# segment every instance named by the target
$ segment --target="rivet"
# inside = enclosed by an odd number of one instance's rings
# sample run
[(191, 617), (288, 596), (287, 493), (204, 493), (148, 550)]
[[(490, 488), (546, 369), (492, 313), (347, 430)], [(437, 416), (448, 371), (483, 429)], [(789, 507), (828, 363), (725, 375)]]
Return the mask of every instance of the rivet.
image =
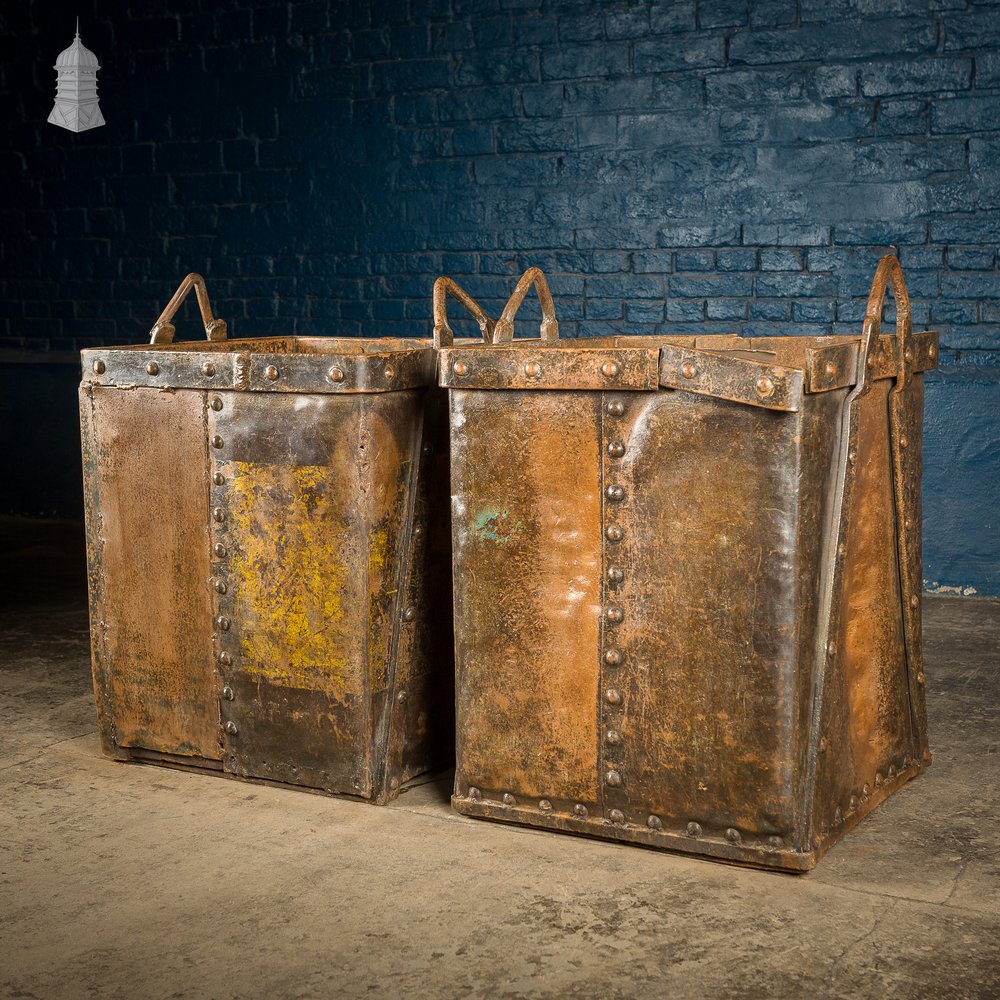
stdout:
[(904, 352), (904, 359), (907, 361), (913, 361), (913, 352), (911, 348), (907, 347)]
[(612, 400), (607, 403), (605, 408), (607, 413), (612, 416), (622, 416), (624, 412), (624, 404), (618, 400)]
[(552, 805), (550, 801), (546, 799), (541, 799), (539, 802), (539, 809), (543, 811), (551, 811)]
[(692, 379), (698, 374), (698, 370), (695, 364), (689, 361), (685, 361), (680, 367), (680, 371), (683, 377), (688, 379)]
[(406, 699), (406, 690), (401, 690), (397, 693), (396, 698), (397, 702), (404, 702)]
[(422, 447), (422, 454), (427, 455), (431, 454), (432, 449), (430, 444), (424, 444)]
[(225, 514), (224, 510), (220, 507), (214, 508), (212, 513), (213, 519), (217, 522), (222, 523), (225, 519)]
[(386, 381), (392, 381), (395, 377), (395, 370), (391, 365), (387, 365), (383, 370), (383, 376)]
[(229, 685), (225, 685), (222, 689), (222, 695), (223, 699), (229, 701), (233, 701), (235, 697), (234, 689)]
[(840, 544), (838, 547), (837, 552), (838, 556), (842, 558), (846, 555), (846, 545)]
[(224, 666), (231, 665), (232, 661), (231, 655), (227, 652), (223, 651), (218, 654), (218, 662)]
[(478, 788), (474, 787), (470, 787), (468, 791), (468, 797), (473, 800), (480, 800), (482, 797), (482, 793)]
[(826, 651), (829, 656), (834, 656), (836, 653), (836, 643), (832, 640), (827, 644)]
[(607, 488), (606, 495), (608, 500), (614, 502), (619, 502), (623, 500), (625, 496), (625, 491), (623, 487), (619, 485), (612, 485)]
[(606, 699), (609, 704), (616, 705), (620, 703), (622, 699), (621, 698), (620, 692), (615, 689), (609, 689), (606, 693)]
[(895, 777), (897, 772), (895, 766), (892, 764), (890, 764), (887, 770), (887, 776), (890, 780)]
[(622, 778), (620, 773), (615, 770), (611, 770), (605, 775), (605, 780), (608, 786), (613, 787), (619, 787), (622, 783)]
[(216, 373), (216, 369), (213, 363), (209, 362), (205, 362), (201, 368), (202, 374), (207, 377), (213, 377)]
[(210, 403), (211, 409), (217, 412), (223, 410), (223, 400), (219, 397), (213, 397)]
[(226, 732), (231, 735), (238, 735), (238, 729), (236, 725), (233, 721), (227, 721), (224, 728)]
[(213, 483), (217, 486), (224, 485), (225, 481), (225, 475), (221, 472), (218, 471), (213, 474)]
[(102, 360), (99, 359), (94, 361), (93, 366), (93, 371), (97, 374), (103, 374), (106, 370), (106, 363)]
[(843, 816), (841, 808), (837, 807), (834, 814), (834, 824), (838, 825), (842, 824), (843, 820)]
[(767, 838), (767, 845), (771, 848), (776, 850), (780, 849), (784, 846), (782, 838), (775, 835), (773, 835)]
[(620, 734), (614, 730), (609, 730), (606, 732), (605, 739), (606, 743), (613, 746), (619, 745), (620, 741)]
[(905, 435), (901, 435), (899, 440), (900, 448), (906, 448), (908, 444), (908, 441)]
[(601, 373), (608, 378), (614, 378), (619, 372), (619, 366), (615, 363), (607, 360), (601, 367)]
[(454, 374), (460, 377), (466, 375), (468, 372), (468, 366), (464, 362), (458, 361), (453, 365)]
[(881, 788), (883, 783), (883, 779), (881, 774), (877, 772), (874, 779), (874, 784), (875, 788)]
[(220, 594), (226, 594), (228, 589), (226, 582), (220, 579), (215, 581), (214, 586), (215, 591)]
[(216, 620), (216, 624), (219, 629), (224, 632), (228, 632), (231, 627), (230, 619), (224, 616), (219, 616)]
[(225, 547), (221, 542), (214, 544), (213, 551), (216, 557), (220, 558), (224, 558), (228, 552)]
[(617, 525), (609, 525), (606, 530), (606, 536), (609, 541), (616, 542), (620, 541), (623, 537), (623, 531), (621, 527)]
[(610, 442), (607, 446), (607, 453), (612, 457), (617, 458), (623, 456), (626, 450), (623, 442), (615, 440)]
[(574, 806), (573, 813), (579, 817), (583, 818), (587, 817), (588, 813), (587, 807), (584, 805), (579, 803)]
[(328, 371), (328, 376), (331, 381), (335, 383), (340, 383), (344, 381), (345, 374), (342, 368), (334, 366)]
[(687, 824), (686, 830), (688, 837), (698, 837), (702, 835), (702, 828), (699, 823), (692, 821)]
[(268, 365), (265, 369), (264, 373), (268, 380), (275, 381), (279, 378), (279, 371), (274, 365)]
[(935, 345), (931, 344), (928, 349), (929, 358), (933, 359), (937, 356), (938, 350)]
[(389, 784), (390, 790), (395, 791), (399, 788), (399, 779), (396, 777), (391, 777)]
[(647, 821), (647, 825), (651, 830), (658, 831), (662, 829), (662, 822), (660, 818), (654, 815), (650, 815)]
[(725, 832), (725, 839), (732, 843), (740, 843), (741, 839), (741, 836), (738, 830), (734, 828), (727, 828)]
[(524, 374), (530, 378), (538, 378), (541, 374), (542, 371), (541, 366), (537, 361), (532, 361), (525, 364), (524, 369)]
[(910, 599), (910, 606), (913, 608), (918, 608), (920, 601), (919, 595), (913, 594)]
[(874, 355), (870, 355), (867, 359), (866, 363), (868, 368), (874, 368), (876, 363), (876, 358)]
[(909, 519), (904, 519), (904, 527), (908, 530), (912, 529), (914, 523)]
[(625, 821), (625, 817), (622, 811), (617, 809), (612, 809), (609, 814), (609, 818), (613, 824), (623, 824)]
[(848, 459), (851, 464), (855, 463), (857, 459), (857, 453), (856, 449), (850, 449), (848, 455)]
[(421, 537), (424, 532), (423, 526), (418, 524), (414, 526), (413, 531), (413, 535), (416, 537)]
[(151, 376), (156, 376), (159, 372), (159, 368), (158, 364), (154, 361), (147, 362), (146, 369), (147, 373)]
[(217, 434), (212, 437), (211, 442), (212, 446), (217, 449), (221, 449), (224, 445), (224, 439), (219, 435)]
[(828, 362), (824, 367), (824, 374), (828, 377), (833, 378), (837, 373), (837, 368), (835, 364)]
[(608, 649), (604, 655), (604, 662), (611, 666), (616, 666), (620, 665), (622, 658), (620, 651), (616, 649)]
[(870, 791), (869, 784), (865, 783), (862, 790), (862, 800), (867, 801), (870, 796)]
[(923, 686), (925, 681), (924, 673), (921, 671), (917, 673), (916, 680), (918, 685)]
[(605, 615), (606, 619), (609, 623), (620, 623), (623, 619), (623, 612), (621, 608), (615, 607), (609, 607), (606, 611)]
[(850, 795), (848, 812), (851, 813), (857, 809), (858, 801), (856, 795)]
[(614, 584), (621, 583), (624, 577), (624, 573), (621, 567), (615, 566), (610, 566), (607, 571), (607, 578), (608, 582)]
[(764, 398), (771, 396), (775, 390), (775, 383), (769, 376), (763, 376), (758, 379), (756, 386), (757, 393)]
[(512, 794), (508, 793), (504, 793), (502, 797), (502, 801), (504, 805), (509, 806), (513, 806), (516, 800)]
[(827, 740), (824, 736), (820, 741), (819, 746), (819, 753), (826, 753), (828, 746)]

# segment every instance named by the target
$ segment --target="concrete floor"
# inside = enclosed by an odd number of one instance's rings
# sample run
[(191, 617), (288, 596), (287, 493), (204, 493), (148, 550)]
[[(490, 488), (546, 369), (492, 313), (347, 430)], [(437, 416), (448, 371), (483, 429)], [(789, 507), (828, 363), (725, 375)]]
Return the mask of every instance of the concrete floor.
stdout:
[(462, 819), (449, 811), (447, 778), (419, 786), (388, 809), (153, 767), (115, 764), (100, 757), (91, 692), (78, 530), (72, 524), (31, 530), (0, 526), (0, 839), (0, 997), (229, 998), (438, 997), (763, 998), (768, 997), (973, 998), (1000, 997), (1000, 737), (1000, 601), (926, 599), (926, 664), (934, 767), (872, 814), (808, 876), (775, 875), (639, 849)]

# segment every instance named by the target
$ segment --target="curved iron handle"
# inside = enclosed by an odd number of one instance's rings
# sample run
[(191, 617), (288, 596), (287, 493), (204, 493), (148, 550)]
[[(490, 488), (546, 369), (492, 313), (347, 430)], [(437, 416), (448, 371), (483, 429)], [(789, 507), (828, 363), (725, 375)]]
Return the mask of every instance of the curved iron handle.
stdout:
[(530, 287), (534, 284), (542, 310), (542, 318), (540, 326), (540, 337), (544, 340), (558, 340), (558, 323), (556, 319), (553, 300), (547, 281), (541, 269), (533, 267), (524, 272), (495, 325), (493, 343), (505, 343), (513, 340), (513, 322), (517, 311), (520, 307)]
[(171, 320), (193, 286), (195, 290), (206, 336), (209, 341), (219, 341), (227, 338), (227, 323), (223, 320), (214, 318), (212, 312), (204, 279), (200, 274), (190, 273), (185, 277), (150, 331), (150, 344), (171, 344), (175, 334), (175, 328)]
[(447, 295), (451, 294), (476, 320), (480, 328), (484, 343), (491, 343), (494, 332), (494, 322), (478, 303), (452, 279), (446, 276), (441, 276), (436, 279), (433, 289), (433, 312), (434, 322), (433, 335), (435, 348), (452, 346), (454, 342), (454, 334), (448, 322), (446, 313)]
[(891, 284), (896, 307), (896, 334), (899, 341), (900, 366), (897, 382), (899, 388), (904, 387), (907, 377), (907, 355), (912, 353), (909, 342), (912, 331), (912, 320), (910, 303), (901, 266), (896, 255), (888, 254), (880, 259), (873, 279), (867, 304), (861, 343), (861, 370), (858, 382), (858, 396), (868, 390), (871, 370), (875, 363), (875, 347), (880, 336), (881, 320), (887, 287)]

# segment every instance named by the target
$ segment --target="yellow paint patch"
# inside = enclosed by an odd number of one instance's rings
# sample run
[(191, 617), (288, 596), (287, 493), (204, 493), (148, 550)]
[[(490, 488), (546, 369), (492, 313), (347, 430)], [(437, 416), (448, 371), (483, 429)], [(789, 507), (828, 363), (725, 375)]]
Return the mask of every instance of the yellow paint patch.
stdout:
[(334, 696), (348, 694), (351, 647), (344, 633), (353, 629), (348, 615), (351, 583), (342, 556), (346, 530), (333, 505), (344, 503), (331, 482), (331, 470), (321, 466), (286, 467), (234, 461), (227, 464), (228, 500), (231, 529), (231, 577), (239, 624), (243, 668), (249, 676), (283, 686), (324, 691)]

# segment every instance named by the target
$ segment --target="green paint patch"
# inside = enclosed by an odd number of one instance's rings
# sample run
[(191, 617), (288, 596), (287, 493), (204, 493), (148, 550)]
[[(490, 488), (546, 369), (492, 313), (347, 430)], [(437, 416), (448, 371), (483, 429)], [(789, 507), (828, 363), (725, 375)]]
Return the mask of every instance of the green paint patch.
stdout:
[(485, 540), (497, 543), (505, 543), (522, 530), (523, 525), (520, 520), (513, 522), (510, 518), (509, 513), (506, 509), (502, 511), (484, 510), (474, 520), (476, 533)]

